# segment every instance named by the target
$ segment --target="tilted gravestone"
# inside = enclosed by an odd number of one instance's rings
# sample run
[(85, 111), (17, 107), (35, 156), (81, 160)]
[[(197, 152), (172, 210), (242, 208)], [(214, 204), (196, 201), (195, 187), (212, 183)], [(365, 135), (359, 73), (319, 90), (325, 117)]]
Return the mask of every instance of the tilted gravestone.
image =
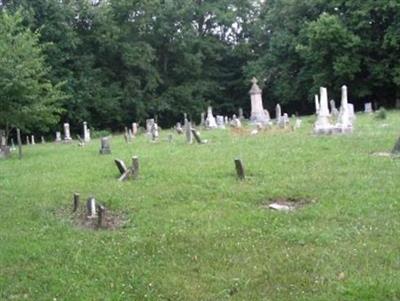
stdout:
[(118, 169), (121, 175), (124, 174), (127, 170), (127, 168), (125, 164), (122, 160), (116, 159), (114, 161), (117, 166)]

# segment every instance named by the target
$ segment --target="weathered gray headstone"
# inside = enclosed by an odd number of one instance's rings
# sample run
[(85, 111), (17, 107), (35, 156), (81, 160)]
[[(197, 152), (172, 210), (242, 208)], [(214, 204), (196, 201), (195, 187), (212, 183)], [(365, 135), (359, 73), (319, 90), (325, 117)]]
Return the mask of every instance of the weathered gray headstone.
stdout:
[(370, 102), (366, 103), (364, 105), (364, 112), (367, 113), (373, 113), (372, 103)]
[(238, 116), (239, 114), (238, 118), (241, 120), (244, 119), (243, 109), (241, 108), (238, 109)]
[(183, 130), (182, 126), (180, 122), (177, 123), (175, 128), (177, 133), (179, 134), (183, 134)]
[(31, 144), (33, 145), (37, 144), (35, 143), (35, 139), (34, 135), (31, 135)]
[(317, 120), (314, 125), (314, 133), (319, 134), (331, 134), (333, 130), (333, 126), (330, 121), (329, 118), (330, 116), (328, 104), (328, 98), (327, 89), (321, 86), (320, 91), (320, 100), (318, 114)]
[(235, 164), (236, 172), (239, 180), (244, 180), (245, 178), (245, 174), (243, 165), (241, 160), (237, 158), (237, 159), (234, 160)]
[(400, 136), (396, 143), (392, 151), (392, 154), (399, 155), (400, 155)]
[(44, 144), (46, 143), (44, 136), (41, 136), (41, 143)]
[(79, 205), (80, 197), (79, 193), (74, 193), (73, 198), (73, 212), (76, 212), (78, 209)]
[(30, 141), (29, 136), (26, 136), (26, 145), (30, 145)]
[(187, 143), (192, 144), (193, 142), (193, 135), (191, 130), (192, 128), (191, 122), (187, 121), (185, 122), (186, 126), (185, 124), (185, 130)]
[(101, 145), (100, 154), (111, 154), (111, 151), (109, 139), (108, 137), (105, 137), (101, 138)]

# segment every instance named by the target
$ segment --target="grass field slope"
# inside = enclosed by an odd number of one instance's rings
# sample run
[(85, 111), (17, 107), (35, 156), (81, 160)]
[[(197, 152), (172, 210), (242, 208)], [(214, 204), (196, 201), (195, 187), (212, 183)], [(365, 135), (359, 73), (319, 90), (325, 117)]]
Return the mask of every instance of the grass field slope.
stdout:
[[(391, 151), (400, 133), (400, 111), (390, 111), (386, 120), (379, 120), (370, 115), (358, 114), (353, 135), (316, 136), (312, 134), (313, 117), (304, 119), (302, 128), (297, 131), (271, 131), (252, 136), (227, 130), (202, 131), (201, 135), (209, 143), (187, 145), (183, 136), (174, 135), (173, 143), (167, 142), (168, 130), (161, 131), (160, 143), (151, 143), (143, 134), (128, 145), (120, 135), (111, 138), (112, 155), (99, 155), (100, 142), (96, 139), (83, 148), (73, 144), (47, 144), (24, 147), (24, 159), (18, 160), (16, 153), (8, 160), (0, 160), (0, 300), (355, 300), (400, 300), (400, 159), (372, 156), (374, 152)], [(92, 230), (75, 224), (71, 213), (73, 192), (80, 192), (83, 205), (88, 196), (93, 196), (109, 210), (124, 219), (124, 226), (115, 230)], [(119, 158), (128, 163), (135, 154), (140, 159), (140, 177), (134, 181), (117, 182), (119, 174), (113, 160)], [(270, 210), (265, 207), (272, 199), (299, 198), (311, 201), (298, 210), (287, 213)], [(246, 180), (238, 181), (235, 174), (234, 158), (240, 158), (245, 166)]]

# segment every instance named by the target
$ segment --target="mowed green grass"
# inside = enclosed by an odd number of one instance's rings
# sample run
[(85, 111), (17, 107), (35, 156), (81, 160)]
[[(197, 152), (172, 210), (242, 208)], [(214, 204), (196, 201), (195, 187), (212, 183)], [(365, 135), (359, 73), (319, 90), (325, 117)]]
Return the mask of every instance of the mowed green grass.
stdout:
[[(400, 160), (371, 156), (371, 152), (390, 151), (400, 133), (400, 112), (390, 112), (387, 120), (377, 120), (369, 115), (358, 115), (354, 134), (339, 136), (315, 136), (311, 134), (313, 117), (304, 120), (302, 129), (296, 132), (267, 133), (256, 136), (237, 136), (229, 130), (201, 131), (202, 137), (210, 142), (204, 145), (186, 145), (184, 136), (174, 135), (174, 142), (170, 144), (165, 140), (170, 131), (162, 131), (160, 143), (152, 144), (144, 135), (127, 145), (121, 135), (112, 137), (112, 155), (98, 155), (99, 139), (80, 149), (75, 143), (68, 145), (49, 144), (24, 147), (24, 159), (19, 161), (16, 154), (9, 160), (0, 160), (0, 299), (5, 300), (400, 300)], [(79, 192), (84, 200), (92, 194), (110, 210), (123, 214), (128, 221), (122, 229), (114, 231), (83, 229), (73, 225), (69, 213), (73, 192)], [(315, 203), (290, 214), (271, 211), (262, 207), (270, 198), (295, 197), (314, 199)], [(121, 183), (117, 181), (118, 171), (112, 159), (119, 158), (129, 162), (133, 154), (140, 157), (141, 172), (139, 180)], [(245, 166), (247, 178), (243, 183), (236, 180), (233, 159), (240, 156)]]

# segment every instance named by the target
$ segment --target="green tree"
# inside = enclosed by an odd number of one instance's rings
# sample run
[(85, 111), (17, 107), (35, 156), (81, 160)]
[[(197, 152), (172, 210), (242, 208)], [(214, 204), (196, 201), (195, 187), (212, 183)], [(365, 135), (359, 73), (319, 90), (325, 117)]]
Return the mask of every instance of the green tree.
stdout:
[(5, 11), (0, 12), (0, 127), (5, 128), (7, 136), (12, 128), (18, 127), (25, 131), (36, 130), (45, 131), (58, 122), (61, 111), (58, 103), (64, 98), (59, 85), (55, 86), (46, 78), (50, 70), (45, 66), (42, 50), (38, 43), (38, 35), (33, 33), (22, 25), (22, 18), (20, 14), (10, 14)]

